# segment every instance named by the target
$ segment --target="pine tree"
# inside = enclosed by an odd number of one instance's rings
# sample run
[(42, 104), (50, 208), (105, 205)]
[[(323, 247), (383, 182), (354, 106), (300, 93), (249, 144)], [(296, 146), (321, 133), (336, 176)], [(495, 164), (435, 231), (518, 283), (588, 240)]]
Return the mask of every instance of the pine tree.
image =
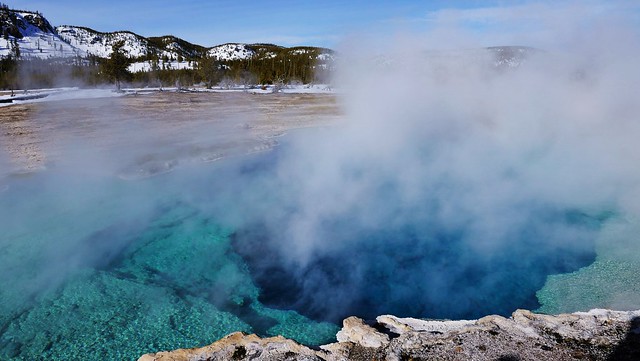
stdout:
[(0, 88), (7, 89), (14, 89), (16, 85), (17, 75), (17, 63), (10, 53), (7, 57), (0, 59)]
[(131, 78), (131, 74), (128, 70), (128, 66), (130, 65), (130, 61), (125, 50), (123, 48), (125, 44), (125, 40), (120, 40), (113, 44), (112, 48), (112, 52), (109, 58), (103, 63), (103, 71), (110, 81), (115, 82), (118, 91), (121, 91), (121, 82)]
[(14, 38), (11, 42), (11, 53), (15, 59), (19, 59), (21, 55), (19, 45), (17, 41), (18, 40)]
[(215, 59), (207, 54), (205, 54), (199, 63), (199, 71), (202, 78), (205, 82), (208, 89), (212, 88), (214, 84), (218, 83), (222, 78), (222, 73), (219, 62)]

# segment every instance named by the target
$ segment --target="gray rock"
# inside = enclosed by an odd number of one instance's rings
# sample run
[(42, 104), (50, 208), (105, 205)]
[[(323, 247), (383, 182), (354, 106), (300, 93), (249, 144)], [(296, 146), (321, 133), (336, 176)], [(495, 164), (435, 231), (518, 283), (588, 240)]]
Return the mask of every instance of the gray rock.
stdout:
[(146, 354), (140, 357), (138, 361), (180, 361), (255, 360), (303, 360), (307, 361), (316, 360), (322, 360), (316, 354), (316, 352), (291, 340), (286, 339), (281, 336), (266, 338), (261, 338), (253, 334), (249, 335), (239, 332), (235, 332), (217, 341), (210, 345), (201, 348), (187, 349), (181, 349), (165, 352), (160, 352), (153, 354)]
[(403, 360), (600, 360), (640, 360), (640, 311), (616, 311), (596, 309), (588, 312), (554, 315), (537, 314), (524, 310), (518, 310), (509, 318), (493, 315), (470, 321), (439, 321), (397, 317), (389, 315), (379, 316), (376, 320), (379, 326), (386, 328), (391, 336), (377, 330), (355, 316), (344, 319), (342, 330), (337, 333), (337, 343), (321, 346), (319, 350), (314, 350), (282, 337), (261, 338), (255, 335), (234, 333), (206, 347), (195, 349), (186, 349), (143, 355), (138, 361), (225, 360), (384, 360), (390, 361)]
[(372, 327), (365, 324), (363, 320), (356, 317), (349, 317), (343, 321), (343, 328), (337, 333), (336, 337), (339, 343), (349, 342), (368, 348), (380, 348), (389, 345), (389, 337), (386, 335), (377, 331)]

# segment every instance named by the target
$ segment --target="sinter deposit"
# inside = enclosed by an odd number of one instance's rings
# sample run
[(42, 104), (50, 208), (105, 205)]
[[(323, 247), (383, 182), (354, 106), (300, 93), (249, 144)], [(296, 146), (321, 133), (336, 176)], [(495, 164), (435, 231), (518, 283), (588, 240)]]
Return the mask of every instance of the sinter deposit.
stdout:
[(378, 316), (374, 325), (369, 325), (357, 317), (350, 317), (344, 320), (342, 330), (337, 333), (338, 342), (321, 346), (317, 351), (280, 336), (264, 338), (239, 332), (233, 333), (206, 347), (171, 351), (143, 355), (138, 361), (235, 360), (465, 360), (640, 360), (640, 311), (616, 311), (595, 309), (588, 312), (579, 312), (554, 316), (533, 313), (526, 310), (518, 310), (509, 318), (493, 315), (470, 321), (439, 321), (402, 318), (388, 315)]

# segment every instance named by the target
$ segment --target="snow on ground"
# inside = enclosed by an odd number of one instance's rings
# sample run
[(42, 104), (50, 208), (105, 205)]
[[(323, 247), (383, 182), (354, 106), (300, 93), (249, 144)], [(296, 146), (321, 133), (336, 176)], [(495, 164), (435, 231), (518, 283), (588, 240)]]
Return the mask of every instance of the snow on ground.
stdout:
[[(183, 62), (173, 61), (168, 62), (158, 61), (158, 70), (172, 70), (195, 69), (198, 63), (189, 61), (181, 61)], [(133, 73), (140, 72), (148, 72), (152, 71), (152, 61), (145, 61), (143, 62), (136, 62), (129, 65), (128, 70)]]
[(286, 87), (280, 90), (284, 93), (303, 93), (308, 94), (331, 93), (335, 93), (334, 89), (328, 84), (310, 84), (306, 85), (302, 85), (284, 86)]
[(0, 93), (0, 106), (7, 106), (15, 104), (22, 104), (65, 100), (98, 98), (115, 97), (126, 95), (126, 92), (118, 92), (112, 89), (91, 89), (69, 88), (56, 88), (52, 89), (42, 89), (23, 91), (25, 90), (16, 90), (12, 97), (11, 92), (5, 91)]
[(245, 92), (253, 94), (270, 94), (274, 93), (297, 94), (331, 94), (336, 92), (329, 84), (295, 84), (293, 85), (276, 86), (272, 85), (261, 86), (257, 85), (246, 87), (241, 85), (228, 87), (224, 86), (217, 86), (210, 89), (195, 87), (181, 90), (197, 92), (214, 92), (218, 93), (231, 92)]
[(184, 87), (180, 88), (172, 87), (164, 87), (124, 88), (123, 91), (129, 93), (142, 94), (152, 92), (162, 91), (173, 92), (171, 91), (202, 93), (222, 93), (245, 92), (255, 94), (270, 94), (274, 93), (297, 94), (333, 94), (337, 91), (328, 84), (295, 84), (293, 85), (285, 85), (284, 87), (269, 85), (264, 86), (256, 85), (246, 87), (242, 85), (226, 87), (227, 86), (215, 86), (209, 89), (201, 86)]
[(68, 88), (39, 89), (33, 90), (15, 90), (13, 96), (9, 90), (0, 92), (0, 106), (9, 106), (13, 104), (21, 104), (78, 99), (83, 99), (116, 97), (128, 95), (142, 95), (157, 92), (202, 92), (221, 93), (244, 92), (255, 94), (271, 94), (275, 93), (296, 94), (332, 94), (337, 92), (330, 85), (324, 84), (303, 84), (299, 85), (287, 85), (283, 87), (275, 87), (271, 85), (247, 87), (242, 86), (230, 87), (214, 87), (210, 89), (199, 87), (179, 88), (175, 87), (135, 88), (125, 88), (119, 92), (111, 88), (98, 88), (94, 89)]
[(62, 91), (58, 91), (51, 93), (48, 97), (34, 100), (33, 102), (52, 101), (68, 100), (77, 99), (91, 99), (98, 98), (117, 97), (125, 95), (126, 93), (116, 91), (112, 89), (107, 88), (103, 89), (89, 89), (72, 88)]

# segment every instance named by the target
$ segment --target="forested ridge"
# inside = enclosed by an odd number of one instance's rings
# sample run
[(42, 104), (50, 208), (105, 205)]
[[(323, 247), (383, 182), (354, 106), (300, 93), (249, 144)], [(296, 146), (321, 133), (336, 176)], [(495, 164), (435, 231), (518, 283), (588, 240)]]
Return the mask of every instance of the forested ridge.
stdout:
[[(250, 86), (272, 84), (327, 82), (333, 65), (334, 53), (331, 49), (301, 46), (288, 48), (272, 44), (250, 44), (230, 43), (207, 48), (170, 35), (146, 38), (128, 31), (104, 33), (84, 27), (72, 26), (52, 27), (42, 14), (25, 10), (14, 10), (0, 2), (0, 24), (2, 36), (0, 40), (0, 89), (24, 89), (66, 86), (96, 86), (106, 84), (161, 87), (178, 86), (182, 87), (198, 85), (208, 87)], [(99, 56), (85, 49), (103, 47)], [(242, 51), (243, 56), (238, 56), (238, 51)]]

